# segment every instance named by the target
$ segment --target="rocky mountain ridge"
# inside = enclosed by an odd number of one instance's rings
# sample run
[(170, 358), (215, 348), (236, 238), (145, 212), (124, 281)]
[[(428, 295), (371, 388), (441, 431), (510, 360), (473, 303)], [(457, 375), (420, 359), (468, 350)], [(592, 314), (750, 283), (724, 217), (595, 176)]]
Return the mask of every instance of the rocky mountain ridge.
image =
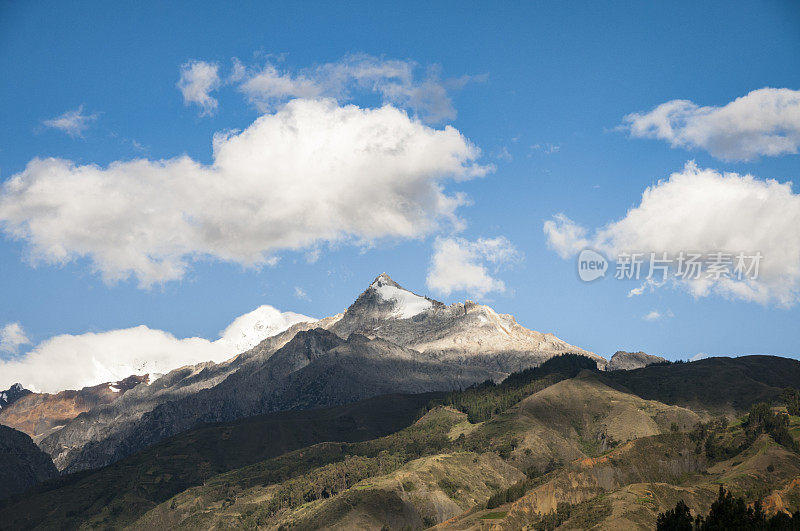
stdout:
[(27, 395), (32, 393), (30, 390), (26, 389), (19, 383), (15, 383), (8, 389), (4, 391), (0, 391), (0, 413), (5, 408), (7, 408), (19, 399)]
[(66, 390), (55, 394), (26, 392), (0, 411), (0, 423), (23, 432), (30, 436), (36, 442), (65, 425), (75, 417), (100, 405), (110, 403), (138, 385), (149, 382), (149, 375), (138, 376), (134, 375), (119, 381), (104, 383), (96, 386), (86, 387), (80, 390)]

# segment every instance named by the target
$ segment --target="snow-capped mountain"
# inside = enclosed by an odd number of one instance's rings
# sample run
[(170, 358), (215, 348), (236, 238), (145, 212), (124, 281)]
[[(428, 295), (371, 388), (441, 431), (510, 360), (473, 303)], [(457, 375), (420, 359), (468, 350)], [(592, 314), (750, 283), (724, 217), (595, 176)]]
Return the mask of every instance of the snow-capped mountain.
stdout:
[[(606, 359), (562, 341), (553, 335), (532, 331), (518, 324), (511, 315), (498, 314), (490, 307), (469, 302), (447, 305), (403, 288), (384, 273), (376, 278), (345, 312), (317, 321), (295, 314), (286, 317), (278, 328), (289, 325), (287, 329), (264, 339), (248, 350), (222, 363), (209, 362), (174, 370), (147, 386), (138, 386), (115, 401), (90, 410), (40, 442), (43, 449), (50, 454), (59, 470), (73, 472), (107, 464), (149, 445), (201, 423), (221, 422), (268, 412), (335, 405), (392, 392), (448, 391), (491, 379), (499, 381), (512, 372), (539, 365), (551, 357), (570, 352), (590, 357), (604, 368)], [(244, 349), (272, 330), (264, 324), (277, 322), (271, 311), (261, 316), (257, 310), (223, 332), (223, 339)]]
[(447, 305), (404, 289), (384, 272), (361, 294), (340, 319), (331, 325), (331, 330), (343, 337), (355, 332), (371, 337), (378, 337), (420, 352), (432, 354), (443, 360), (458, 361), (462, 363), (487, 365), (502, 372), (511, 372), (540, 364), (554, 355), (570, 352), (592, 357), (602, 369), (607, 362), (602, 357), (561, 340), (552, 334), (533, 331), (518, 324), (513, 316), (495, 312), (492, 308), (469, 301)]

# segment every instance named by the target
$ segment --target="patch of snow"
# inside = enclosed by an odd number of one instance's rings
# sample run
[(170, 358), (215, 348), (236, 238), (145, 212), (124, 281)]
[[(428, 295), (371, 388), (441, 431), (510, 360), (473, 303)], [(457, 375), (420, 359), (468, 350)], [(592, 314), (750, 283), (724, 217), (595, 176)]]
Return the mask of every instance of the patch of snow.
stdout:
[(122, 389), (115, 384), (109, 383), (108, 385), (110, 390), (115, 393), (119, 393), (121, 390)]
[(372, 286), (383, 300), (388, 301), (393, 301), (395, 307), (393, 315), (402, 319), (408, 319), (432, 307), (431, 301), (407, 291), (388, 284), (381, 283), (379, 279)]

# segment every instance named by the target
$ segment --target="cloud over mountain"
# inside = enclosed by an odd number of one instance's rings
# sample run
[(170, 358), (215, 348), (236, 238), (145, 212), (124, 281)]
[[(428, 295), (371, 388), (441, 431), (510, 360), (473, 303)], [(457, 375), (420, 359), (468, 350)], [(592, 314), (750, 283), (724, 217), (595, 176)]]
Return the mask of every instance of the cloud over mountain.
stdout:
[(0, 193), (0, 223), (8, 235), (27, 242), (32, 260), (58, 264), (86, 256), (109, 283), (134, 275), (142, 286), (183, 278), (193, 258), (208, 257), (254, 267), (271, 262), (280, 250), (299, 250), (333, 242), (365, 243), (381, 238), (415, 238), (437, 230), (443, 220), (458, 224), (456, 209), (466, 201), (462, 193), (448, 194), (443, 189), (446, 180), (462, 180), (484, 175), (492, 169), (475, 163), (481, 152), (454, 128), (432, 129), (392, 106), (370, 109), (338, 105), (335, 101), (294, 99), (274, 113), (261, 116), (244, 131), (219, 133), (213, 138), (213, 163), (205, 165), (184, 155), (172, 159), (117, 161), (106, 166), (82, 165), (58, 158), (34, 159), (4, 184)]
[(237, 318), (220, 333), (220, 338), (214, 341), (197, 337), (180, 339), (167, 332), (142, 325), (130, 328), (75, 335), (65, 334), (53, 337), (38, 344), (29, 352), (8, 360), (0, 360), (0, 389), (4, 389), (17, 382), (30, 389), (43, 392), (55, 392), (66, 389), (78, 389), (110, 381), (117, 381), (133, 374), (149, 374), (165, 373), (178, 367), (210, 361), (219, 363), (251, 348), (267, 337), (274, 335), (299, 322), (316, 320), (313, 318), (291, 312), (281, 312), (271, 306), (265, 305)]

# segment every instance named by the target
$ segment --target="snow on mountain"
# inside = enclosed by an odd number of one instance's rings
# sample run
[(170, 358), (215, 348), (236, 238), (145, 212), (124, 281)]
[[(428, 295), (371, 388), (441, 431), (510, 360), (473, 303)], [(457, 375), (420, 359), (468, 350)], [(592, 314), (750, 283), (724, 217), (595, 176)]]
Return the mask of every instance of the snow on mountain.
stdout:
[(232, 353), (237, 354), (251, 349), (267, 338), (275, 335), (287, 329), (296, 323), (317, 321), (317, 319), (292, 312), (281, 312), (272, 306), (263, 305), (258, 308), (235, 319), (225, 330), (220, 333), (221, 337), (220, 342), (229, 345)]
[(370, 287), (376, 290), (382, 300), (393, 302), (394, 306), (393, 316), (403, 319), (408, 319), (433, 307), (432, 301), (401, 288), (387, 275), (383, 272), (373, 283)]

